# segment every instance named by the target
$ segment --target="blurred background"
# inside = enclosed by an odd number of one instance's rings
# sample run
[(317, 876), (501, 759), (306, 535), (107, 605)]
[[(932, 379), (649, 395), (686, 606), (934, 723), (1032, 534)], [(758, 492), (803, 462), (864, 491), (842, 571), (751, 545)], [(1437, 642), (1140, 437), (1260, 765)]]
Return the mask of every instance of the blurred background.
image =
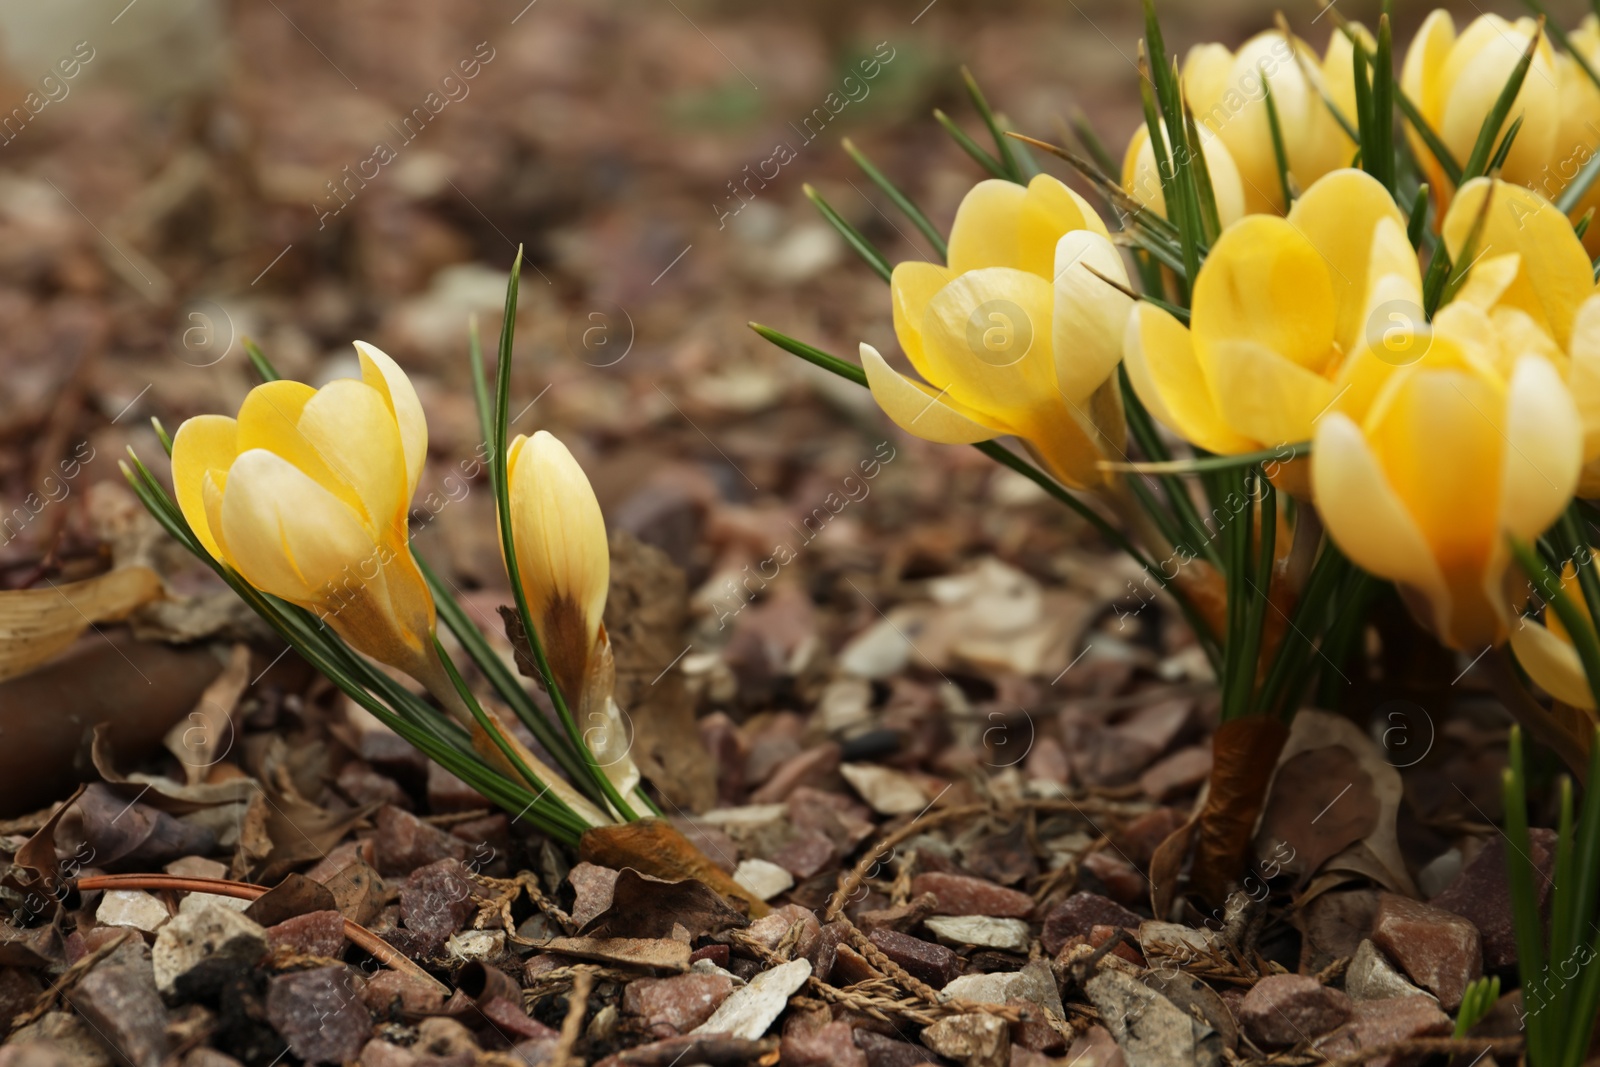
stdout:
[[(284, 0), (56, 0), (0, 7), (0, 588), (18, 588), (104, 569), (104, 515), (90, 506), (93, 486), (121, 484), (116, 462), (130, 445), (148, 460), (160, 454), (150, 416), (173, 428), (195, 412), (233, 411), (254, 381), (240, 339), (253, 337), (286, 375), (317, 383), (356, 371), (352, 339), (376, 342), (411, 372), (431, 418), (432, 460), (414, 515), (419, 543), (452, 568), (462, 588), (496, 598), (501, 575), (489, 496), (464, 475), (479, 447), (465, 358), (468, 317), (480, 314), (492, 345), (507, 269), (519, 244), (528, 250), (517, 342), (517, 432), (547, 427), (565, 438), (591, 472), (611, 523), (664, 547), (701, 591), (769, 552), (774, 532), (808, 512), (885, 437), (905, 454), (797, 572), (817, 602), (840, 559), (879, 574), (935, 573), (978, 551), (995, 551), (1047, 579), (1071, 568), (1055, 551), (1083, 531), (969, 450), (934, 448), (890, 428), (864, 394), (771, 349), (745, 326), (754, 319), (848, 356), (862, 339), (893, 346), (887, 292), (806, 203), (801, 185), (811, 182), (895, 260), (930, 253), (845, 157), (839, 141), (849, 135), (943, 227), (978, 172), (928, 116), (938, 106), (977, 133), (957, 72), (964, 62), (1015, 127), (1060, 142), (1065, 117), (1083, 111), (1117, 155), (1137, 120), (1138, 5), (1131, 0), (1001, 4), (954, 0), (747, 5), (696, 0), (464, 0), (458, 3)], [(1162, 4), (1168, 42), (1179, 53), (1201, 39), (1237, 43), (1270, 24), (1273, 8), (1253, 0)], [(1334, 21), (1297, 2), (1284, 14), (1319, 51)], [(1372, 22), (1376, 3), (1340, 0), (1339, 14)], [(1406, 3), (1397, 36), (1405, 40), (1425, 10)], [(1582, 5), (1568, 2), (1555, 12), (1570, 26)]]

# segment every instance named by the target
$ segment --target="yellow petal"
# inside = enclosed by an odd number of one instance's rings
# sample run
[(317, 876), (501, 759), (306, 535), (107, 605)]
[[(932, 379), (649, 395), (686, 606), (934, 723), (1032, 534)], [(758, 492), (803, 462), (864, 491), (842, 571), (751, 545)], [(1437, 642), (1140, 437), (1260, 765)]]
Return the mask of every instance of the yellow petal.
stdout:
[(355, 341), (361, 363), (362, 380), (382, 396), (396, 422), (403, 445), (407, 483), (406, 499), (414, 493), (425, 462), (428, 440), (425, 416), (414, 388), (408, 377), (393, 359), (374, 346), (362, 341)]
[(1513, 252), (1508, 254), (1490, 256), (1477, 260), (1471, 267), (1466, 280), (1455, 295), (1452, 304), (1466, 303), (1487, 311), (1500, 301), (1516, 278), (1521, 268), (1521, 255)]
[[(1567, 345), (1578, 306), (1595, 291), (1590, 260), (1565, 215), (1530, 189), (1481, 177), (1466, 184), (1457, 194), (1441, 227), (1451, 257), (1458, 260), (1481, 213), (1484, 222), (1472, 256), (1487, 258), (1516, 252), (1521, 255), (1521, 269), (1500, 300), (1527, 312), (1545, 327), (1563, 348)], [(1493, 195), (1485, 212), (1484, 207), (1492, 186)]]
[[(1394, 236), (1402, 241), (1420, 287), (1420, 271), (1408, 241), (1404, 239), (1406, 221), (1386, 189), (1374, 178), (1361, 170), (1343, 169), (1328, 174), (1308, 187), (1289, 212), (1288, 220), (1324, 259), (1337, 311), (1334, 335), (1346, 352), (1354, 349), (1364, 330), (1363, 314), (1377, 230), (1383, 220), (1392, 224), (1384, 249), (1394, 249)], [(1401, 270), (1393, 252), (1382, 259), (1385, 266)]]
[(948, 396), (903, 376), (891, 368), (874, 347), (862, 343), (860, 353), (873, 397), (889, 418), (906, 431), (924, 439), (947, 444), (968, 444), (989, 440), (1011, 431), (1003, 424), (957, 402)]
[(1426, 539), (1387, 478), (1358, 426), (1346, 416), (1335, 411), (1319, 421), (1311, 459), (1312, 488), (1319, 512), (1334, 542), (1345, 555), (1369, 573), (1416, 587), (1434, 608), (1435, 616), (1448, 615), (1449, 599), (1445, 584)]
[(1013, 182), (999, 179), (989, 179), (980, 182), (967, 193), (958, 208), (949, 236), (947, 260), (950, 270), (956, 274), (989, 267), (1019, 267), (1018, 233), (1026, 190)]
[(1133, 388), (1153, 416), (1191, 442), (1213, 453), (1230, 454), (1254, 450), (1260, 444), (1235, 432), (1223, 421), (1203, 372), (1196, 359), (1189, 331), (1168, 312), (1142, 301), (1132, 308), (1127, 322), (1124, 343), (1125, 362)]
[(1222, 417), (1233, 429), (1269, 447), (1311, 439), (1316, 419), (1328, 410), (1336, 395), (1332, 383), (1258, 343), (1246, 340), (1224, 340), (1205, 347), (1202, 362)]
[(238, 414), (238, 450), (241, 454), (252, 449), (265, 449), (287, 460), (359, 514), (364, 510), (360, 497), (346, 477), (334, 468), (300, 431), (298, 425), (305, 406), (317, 392), (303, 383), (287, 380), (280, 380), (256, 386), (247, 395)]
[(1233, 65), (1233, 54), (1224, 46), (1214, 42), (1194, 45), (1184, 60), (1182, 78), (1184, 92), (1199, 124), (1205, 126), (1215, 135), (1231, 116), (1223, 97), (1231, 86), (1230, 77)]
[(1538, 685), (1558, 700), (1591, 711), (1596, 711), (1594, 696), (1588, 684), (1581, 660), (1574, 647), (1542, 626), (1527, 620), (1521, 620), (1520, 624), (1513, 624), (1510, 640), (1516, 659)]
[(1050, 279), (1057, 257), (1057, 244), (1063, 236), (1075, 231), (1087, 231), (1103, 238), (1108, 236), (1104, 223), (1088, 201), (1051, 175), (1039, 174), (1028, 183), (1018, 223), (1018, 261), (1012, 265)]
[(1401, 84), (1404, 91), (1436, 127), (1441, 108), (1442, 96), (1440, 76), (1456, 39), (1454, 23), (1449, 12), (1441, 8), (1430, 12), (1417, 32), (1407, 52), (1402, 71)]
[[(1443, 96), (1437, 126), (1441, 138), (1463, 162), (1469, 156), (1485, 121), (1510, 76), (1538, 29), (1532, 19), (1522, 18), (1513, 23), (1493, 14), (1477, 17), (1459, 36), (1438, 75)], [(1557, 76), (1550, 47), (1542, 39), (1506, 123), (1521, 115), (1523, 123), (1502, 169), (1506, 177), (1517, 182), (1533, 181), (1551, 157), (1560, 120)]]
[[(1211, 178), (1220, 222), (1225, 228), (1234, 224), (1250, 210), (1274, 210), (1269, 196), (1258, 205), (1246, 188), (1237, 166), (1222, 139), (1202, 127), (1201, 134), (1203, 155)], [(1165, 199), (1147, 129), (1141, 126), (1136, 130), (1125, 154), (1123, 172), (1123, 188), (1140, 204), (1166, 217)]]
[[(1208, 350), (1213, 343), (1225, 341), (1251, 341), (1304, 368), (1320, 372), (1334, 356), (1334, 330), (1337, 314), (1327, 262), (1297, 226), (1285, 219), (1251, 215), (1221, 235), (1201, 269), (1193, 293), (1191, 327), (1200, 361), (1210, 374)], [(1222, 388), (1212, 378), (1219, 395)]]
[(1580, 415), (1586, 439), (1585, 457), (1588, 462), (1600, 457), (1600, 297), (1592, 297), (1581, 305), (1575, 319), (1570, 346), (1570, 366), (1568, 384)]
[(1525, 357), (1516, 364), (1508, 387), (1505, 422), (1506, 444), (1500, 494), (1500, 527), (1526, 542), (1540, 536), (1566, 508), (1575, 490), (1582, 461), (1582, 423), (1577, 407), (1555, 368), (1545, 358)]
[(1103, 279), (1107, 278), (1126, 287), (1129, 280), (1120, 254), (1107, 238), (1082, 229), (1063, 236), (1056, 249), (1054, 296), (1053, 346), (1057, 380), (1063, 395), (1074, 404), (1082, 403), (1112, 374), (1121, 358), (1122, 336), (1133, 300)]
[(377, 574), (390, 551), (381, 548), (352, 509), (290, 462), (267, 450), (254, 449), (241, 453), (229, 472), (221, 507), (221, 530), (232, 564), (252, 586), (306, 607), (329, 596), (355, 593), (369, 576)]
[(940, 381), (944, 376), (940, 369), (928, 363), (924, 350), (921, 333), (926, 310), (934, 295), (956, 276), (947, 268), (920, 261), (904, 261), (894, 266), (891, 278), (891, 301), (894, 329), (901, 347), (914, 368), (929, 381)]
[[(609, 583), (609, 549), (603, 516), (589, 480), (563, 443), (544, 430), (527, 439), (519, 437), (514, 452), (508, 453), (508, 478), (514, 542), (521, 581), (542, 641), (551, 654), (581, 669), (601, 624)], [(568, 648), (571, 636), (559, 632), (562, 622), (562, 602), (577, 609), (584, 636), (582, 643)]]
[(236, 420), (224, 416), (207, 414), (185, 420), (173, 438), (172, 475), (176, 499), (181, 511), (203, 546), (218, 560), (223, 558), (207, 514), (203, 486), (207, 472), (214, 472), (220, 484), (238, 454)]
[(329, 383), (304, 405), (297, 429), (306, 441), (356, 492), (371, 528), (397, 540), (404, 540), (409, 499), (405, 461), (398, 426), (380, 393), (357, 379), (344, 378)]
[(924, 320), (923, 341), (929, 364), (940, 369), (945, 377), (940, 382), (959, 403), (1012, 422), (1011, 412), (1040, 405), (1060, 407), (1052, 349), (1054, 288), (1043, 277), (1019, 270), (997, 267), (964, 273), (939, 292), (930, 303)]

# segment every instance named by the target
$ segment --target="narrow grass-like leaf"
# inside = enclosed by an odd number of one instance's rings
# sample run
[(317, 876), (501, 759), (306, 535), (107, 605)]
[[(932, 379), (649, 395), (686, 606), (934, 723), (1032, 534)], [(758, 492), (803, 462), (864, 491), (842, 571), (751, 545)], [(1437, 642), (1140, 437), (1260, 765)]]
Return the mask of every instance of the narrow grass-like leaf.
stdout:
[(996, 159), (974, 141), (940, 109), (935, 109), (932, 114), (934, 118), (967, 154), (993, 177), (1005, 180), (1012, 180), (1011, 176), (1002, 163)]
[(1297, 443), (1280, 445), (1272, 449), (1227, 455), (1209, 455), (1199, 458), (1148, 463), (1134, 463), (1103, 461), (1100, 465), (1103, 469), (1152, 474), (1197, 474), (1211, 472), (1231, 471), (1269, 462), (1284, 462), (1310, 454), (1312, 445), (1309, 440)]
[[(1543, 1065), (1556, 1062), (1548, 1059), (1551, 1015), (1546, 1009), (1546, 958), (1537, 895), (1534, 883), (1535, 871), (1529, 859), (1531, 848), (1526, 802), (1526, 787), (1521, 730), (1514, 725), (1510, 733), (1508, 766), (1503, 772), (1503, 790), (1508, 878), (1527, 1032), (1527, 1055), (1530, 1063)], [(1531, 551), (1522, 545), (1529, 558), (1523, 566), (1535, 565)]]
[(892, 277), (892, 267), (887, 258), (863, 235), (837, 212), (814, 187), (807, 183), (803, 187), (803, 191), (823, 216), (841, 235), (850, 246), (887, 282)]
[(1263, 93), (1279, 183), (1286, 211), (1292, 205), (1294, 197), (1289, 174), (1289, 165), (1279, 115), (1270, 85), (1270, 80), (1262, 77)]
[(507, 472), (511, 370), (522, 253), (520, 246), (509, 275), (500, 339), (496, 375), (495, 420), (491, 460), (502, 552), (517, 610), (534, 663), (573, 749), (582, 756), (588, 775), (621, 817), (631, 822), (637, 817), (599, 765), (581, 735), (566, 699), (555, 679), (540, 641), (521, 580), (513, 536)]
[(1600, 175), (1600, 152), (1594, 152), (1582, 165), (1571, 181), (1564, 187), (1555, 199), (1555, 205), (1566, 215), (1574, 211)]
[(930, 242), (941, 259), (947, 259), (948, 250), (945, 238), (914, 202), (877, 168), (854, 144), (849, 137), (842, 139), (842, 148), (874, 184), (896, 205)]
[(996, 145), (997, 161), (1010, 179), (1020, 184), (1026, 183), (1011, 146), (1003, 134), (992, 110), (968, 67), (962, 65), (960, 72), (967, 92)]
[[(1473, 148), (1462, 168), (1458, 185), (1487, 173), (1501, 130), (1505, 125), (1530, 68), (1540, 40), (1540, 34), (1536, 33), (1511, 73), (1481, 127)], [(1541, 16), (1539, 26), (1542, 31), (1544, 23)]]
[(1408, 218), (1407, 235), (1412, 247), (1420, 250), (1425, 235), (1429, 201), (1429, 186), (1423, 182), (1419, 187)]
[(1105, 175), (1115, 178), (1119, 174), (1121, 167), (1093, 128), (1086, 114), (1080, 109), (1075, 109), (1070, 123), (1072, 131), (1089, 156)]
[(1486, 170), (1487, 174), (1496, 174), (1503, 166), (1522, 126), (1525, 115), (1518, 115), (1502, 138)]
[(259, 347), (249, 337), (243, 337), (241, 342), (252, 365), (264, 382), (278, 381), (280, 377), (276, 370)]

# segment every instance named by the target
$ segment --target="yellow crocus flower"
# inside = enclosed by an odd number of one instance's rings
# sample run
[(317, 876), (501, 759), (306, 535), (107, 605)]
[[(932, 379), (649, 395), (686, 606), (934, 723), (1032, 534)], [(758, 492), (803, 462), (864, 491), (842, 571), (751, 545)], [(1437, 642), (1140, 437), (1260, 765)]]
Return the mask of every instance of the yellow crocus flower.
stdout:
[[(1485, 120), (1531, 41), (1538, 36), (1534, 58), (1509, 115), (1523, 117), (1523, 123), (1501, 172), (1508, 181), (1536, 186), (1555, 149), (1561, 121), (1561, 95), (1555, 53), (1534, 19), (1525, 17), (1513, 22), (1493, 13), (1479, 16), (1458, 35), (1452, 16), (1441, 8), (1429, 14), (1410, 46), (1403, 65), (1401, 87), (1458, 162), (1468, 160)], [(1442, 203), (1449, 202), (1449, 181), (1419, 135), (1407, 124), (1408, 137)]]
[(314, 613), (355, 649), (432, 684), (441, 673), (433, 646), (434, 603), (408, 547), (407, 513), (427, 452), (427, 427), (417, 395), (403, 371), (380, 349), (357, 341), (362, 378), (336, 380), (320, 389), (285, 379), (252, 388), (235, 418), (205, 414), (186, 420), (173, 438), (172, 471), (177, 503), (204, 548), (253, 586)]
[(1567, 506), (1578, 480), (1583, 434), (1576, 407), (1555, 367), (1546, 359), (1525, 355), (1505, 374), (1472, 353), (1471, 339), (1454, 336), (1439, 321), (1423, 358), (1393, 371), (1363, 417), (1333, 411), (1318, 423), (1311, 463), (1312, 484), (1320, 515), (1336, 545), (1355, 563), (1373, 575), (1395, 581), (1414, 613), (1450, 647), (1472, 651), (1504, 641), (1513, 622), (1505, 587), (1510, 557), (1507, 536), (1530, 540), (1541, 534)]
[(1382, 185), (1364, 172), (1345, 168), (1325, 176), (1306, 189), (1285, 218), (1251, 215), (1221, 235), (1203, 264), (1194, 285), (1189, 327), (1155, 305), (1141, 302), (1127, 318), (1124, 352), (1130, 380), (1152, 414), (1192, 443), (1213, 452), (1234, 454), (1310, 440), (1316, 420), (1329, 410), (1361, 410), (1393, 367), (1414, 358), (1418, 332), (1424, 332), (1419, 264), (1404, 232), (1405, 220)]
[(1120, 357), (1120, 334), (1131, 300), (1094, 273), (1127, 286), (1127, 271), (1100, 218), (1085, 200), (1052, 176), (1039, 175), (1025, 188), (1000, 179), (981, 182), (964, 197), (951, 230), (947, 266), (905, 261), (894, 269), (891, 286), (894, 331), (921, 382), (898, 373), (869, 345), (861, 345), (861, 356), (873, 397), (893, 421), (912, 434), (941, 443), (975, 443), (1006, 435), (1016, 435), (1055, 476), (1076, 489), (1098, 487), (1107, 479), (1097, 464), (1108, 454), (1119, 455), (1126, 433), (1114, 372)]
[[(1565, 627), (1553, 609), (1546, 605), (1544, 612), (1544, 626), (1528, 619), (1520, 620), (1511, 632), (1510, 643), (1517, 660), (1539, 686), (1562, 702), (1594, 712), (1596, 703), (1580, 658)], [(1563, 568), (1561, 588), (1587, 620), (1589, 615), (1575, 568), (1569, 561)], [(1593, 566), (1596, 562), (1591, 555), (1585, 565)]]
[[(1246, 212), (1247, 195), (1245, 185), (1238, 168), (1225, 143), (1208, 128), (1200, 126), (1201, 150), (1217, 207), (1218, 221), (1225, 228), (1239, 220)], [(1167, 218), (1165, 197), (1157, 164), (1147, 127), (1141, 126), (1135, 130), (1124, 157), (1122, 181), (1124, 188), (1138, 203)], [(1163, 124), (1163, 139), (1167, 146), (1170, 162), (1172, 150), (1169, 137)]]
[(539, 639), (561, 692), (573, 708), (585, 741), (599, 765), (624, 797), (639, 785), (640, 774), (629, 753), (630, 739), (614, 697), (614, 662), (602, 618), (609, 588), (609, 550), (603, 515), (589, 480), (564, 443), (542, 429), (530, 437), (518, 436), (507, 449), (508, 485), (513, 543), (520, 583)]
[[(374, 346), (356, 341), (362, 378), (338, 379), (319, 389), (285, 379), (252, 388), (235, 418), (206, 414), (187, 420), (173, 437), (172, 470), (176, 501), (204, 548), (254, 587), (312, 612), (354, 649), (416, 678), (472, 735), (476, 751), (513, 776), (518, 770), (474, 717), (439, 658), (435, 644), (435, 603), (408, 546), (407, 512), (426, 458), (427, 432), (423, 410), (409, 379), (393, 360)], [(593, 826), (610, 820), (490, 717), (491, 727), (548, 789)]]
[[(1306, 189), (1329, 172), (1350, 166), (1356, 147), (1325, 104), (1325, 94), (1347, 115), (1353, 115), (1355, 101), (1351, 44), (1342, 31), (1332, 32), (1326, 54), (1320, 61), (1305, 41), (1274, 30), (1256, 35), (1235, 52), (1215, 43), (1198, 45), (1186, 57), (1182, 72), (1183, 88), (1198, 125), (1219, 140), (1239, 181), (1244, 212), (1282, 214), (1286, 212), (1266, 101), (1266, 86), (1270, 85), (1290, 175), (1299, 189)], [(1148, 152), (1148, 135), (1143, 136), (1141, 151)], [(1209, 164), (1213, 151), (1206, 147), (1206, 157)]]

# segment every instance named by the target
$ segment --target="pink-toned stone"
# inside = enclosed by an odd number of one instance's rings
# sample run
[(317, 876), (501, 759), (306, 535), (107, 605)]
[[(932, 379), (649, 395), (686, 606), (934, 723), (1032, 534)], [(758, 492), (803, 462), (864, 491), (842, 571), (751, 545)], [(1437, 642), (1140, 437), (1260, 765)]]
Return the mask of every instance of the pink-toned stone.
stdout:
[(341, 957), (345, 947), (344, 918), (339, 911), (318, 911), (292, 917), (267, 929), (269, 947), (275, 951), (287, 951), (302, 955), (335, 958)]
[(1099, 849), (1085, 856), (1081, 864), (1081, 870), (1097, 879), (1105, 889), (1108, 896), (1122, 904), (1133, 904), (1148, 900), (1150, 891), (1150, 883), (1142, 872), (1113, 852)]
[(1156, 801), (1164, 801), (1197, 788), (1211, 774), (1212, 754), (1209, 744), (1181, 749), (1151, 765), (1139, 776), (1138, 783), (1147, 796)]
[(1354, 1015), (1354, 1004), (1343, 992), (1323, 986), (1311, 977), (1293, 974), (1281, 974), (1264, 977), (1242, 999), (1236, 1017), (1250, 1039), (1264, 1048), (1283, 1048), (1310, 1041), (1351, 1020)]
[(571, 914), (574, 923), (580, 928), (607, 909), (612, 901), (615, 884), (619, 874), (617, 870), (586, 862), (580, 862), (569, 871), (568, 880), (574, 890), (575, 898)]
[(373, 975), (362, 991), (363, 999), (369, 1009), (381, 1019), (392, 1015), (424, 1016), (439, 1012), (446, 998), (446, 991), (437, 984), (427, 982), (404, 972), (384, 969)]
[(752, 792), (750, 799), (751, 804), (780, 803), (802, 786), (816, 787), (830, 781), (840, 764), (842, 751), (838, 743), (828, 742), (814, 748), (806, 750), (784, 761), (761, 787)]
[(835, 1021), (809, 1032), (799, 1032), (792, 1036), (786, 1033), (780, 1044), (780, 1056), (783, 1067), (868, 1067), (868, 1057), (855, 1043), (852, 1029), (847, 1022)]
[(1395, 894), (1385, 893), (1380, 896), (1371, 939), (1420, 986), (1437, 996), (1445, 1011), (1453, 1011), (1459, 1007), (1465, 987), (1482, 974), (1482, 952), (1480, 935), (1476, 926), (1455, 913)]
[(417, 869), (446, 858), (464, 861), (471, 856), (471, 848), (467, 843), (389, 804), (378, 811), (374, 846), (377, 869), (385, 877), (407, 876)]
[[(1513, 928), (1507, 864), (1503, 839), (1498, 836), (1490, 839), (1450, 885), (1430, 902), (1434, 906), (1464, 917), (1476, 926), (1482, 938), (1484, 967), (1492, 971), (1511, 967), (1517, 960), (1516, 942)], [(1541, 908), (1550, 888), (1556, 833), (1544, 827), (1530, 830), (1531, 859), (1538, 874), (1533, 880)]]
[(928, 872), (913, 877), (911, 889), (913, 896), (931, 892), (937, 899), (936, 915), (979, 915), (1009, 918), (1027, 918), (1033, 910), (1033, 899), (1026, 894), (981, 879), (955, 874)]
[[(1325, 1056), (1335, 1059), (1354, 1054), (1367, 1047), (1416, 1038), (1451, 1035), (1453, 1027), (1452, 1021), (1430, 997), (1419, 995), (1354, 1002), (1354, 1016), (1352, 1020), (1315, 1042), (1314, 1048)], [(1416, 1054), (1406, 1057), (1396, 1054), (1388, 1054), (1367, 1060), (1367, 1067), (1402, 1067), (1419, 1062), (1426, 1057)]]
[(815, 830), (798, 835), (771, 855), (770, 860), (786, 870), (800, 882), (817, 874), (834, 862), (836, 849), (832, 841), (825, 835)]
[(1045, 918), (1041, 939), (1044, 949), (1052, 956), (1058, 955), (1063, 945), (1074, 936), (1087, 937), (1096, 925), (1115, 926), (1136, 930), (1142, 920), (1133, 912), (1107, 897), (1092, 893), (1080, 892), (1073, 894), (1055, 906)]
[(622, 1009), (627, 1013), (641, 1018), (653, 1037), (658, 1039), (688, 1032), (708, 1019), (732, 990), (732, 981), (725, 975), (692, 973), (657, 979), (635, 979), (626, 986)]

